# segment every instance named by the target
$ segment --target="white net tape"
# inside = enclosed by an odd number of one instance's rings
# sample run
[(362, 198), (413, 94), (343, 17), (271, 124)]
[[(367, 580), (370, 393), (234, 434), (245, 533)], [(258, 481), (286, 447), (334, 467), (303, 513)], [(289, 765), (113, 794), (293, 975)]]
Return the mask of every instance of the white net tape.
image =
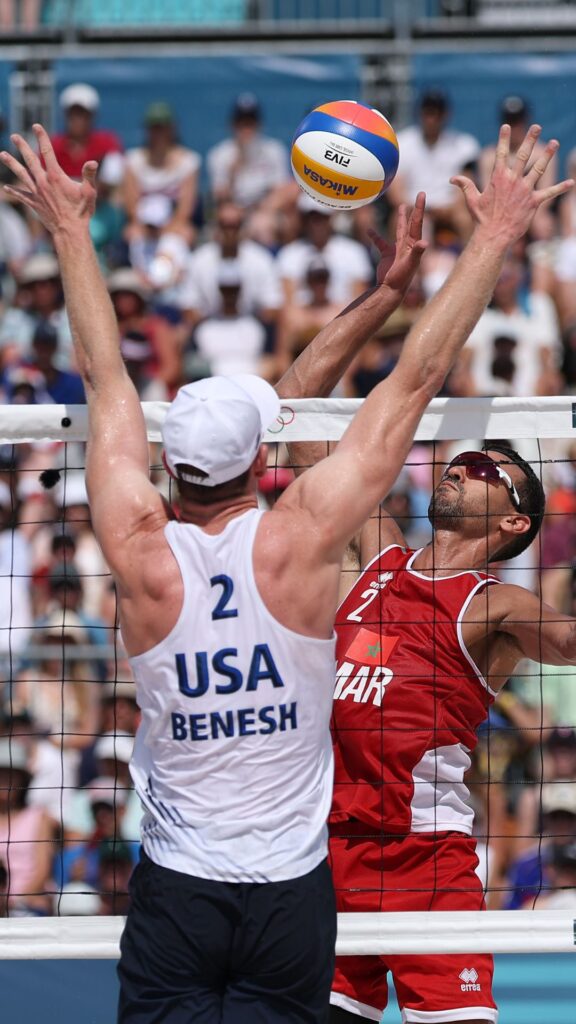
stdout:
[[(455, 440), (469, 438), (567, 438), (576, 435), (576, 402), (569, 396), (554, 397), (514, 398), (435, 399), (430, 404), (415, 434), (418, 441)], [(88, 419), (86, 406), (37, 405), (33, 406), (0, 406), (0, 443), (19, 443), (43, 440), (86, 441)], [(266, 441), (274, 442), (338, 440), (361, 403), (355, 399), (305, 399), (284, 401), (278, 424), (267, 433)], [(168, 406), (163, 402), (146, 402), (143, 406), (150, 441), (161, 441), (161, 424)]]
[[(495, 911), (488, 912), (351, 913), (339, 915), (336, 952), (340, 955), (471, 953), (563, 953), (576, 951), (576, 919), (567, 911)], [(122, 917), (87, 917), (66, 918), (26, 918), (0, 921), (0, 959), (113, 959), (119, 956), (119, 941), (123, 926)]]

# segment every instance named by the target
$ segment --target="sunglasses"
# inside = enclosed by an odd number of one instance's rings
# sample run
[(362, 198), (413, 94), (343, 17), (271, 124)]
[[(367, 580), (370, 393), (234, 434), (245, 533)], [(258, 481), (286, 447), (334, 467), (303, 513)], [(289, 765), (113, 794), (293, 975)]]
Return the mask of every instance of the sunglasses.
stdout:
[(485, 452), (468, 451), (462, 453), (453, 459), (442, 475), (442, 480), (447, 477), (451, 468), (461, 466), (465, 468), (467, 477), (474, 480), (481, 480), (493, 486), (498, 486), (503, 483), (507, 488), (512, 502), (517, 510), (520, 510), (521, 499), (515, 486), (509, 474)]

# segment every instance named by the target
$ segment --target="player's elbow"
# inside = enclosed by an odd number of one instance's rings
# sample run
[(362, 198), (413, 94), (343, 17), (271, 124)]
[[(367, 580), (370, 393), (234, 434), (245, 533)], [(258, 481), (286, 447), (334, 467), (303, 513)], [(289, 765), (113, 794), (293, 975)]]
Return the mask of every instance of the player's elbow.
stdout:
[(562, 639), (560, 646), (560, 652), (565, 664), (576, 664), (576, 621), (572, 621), (569, 625)]

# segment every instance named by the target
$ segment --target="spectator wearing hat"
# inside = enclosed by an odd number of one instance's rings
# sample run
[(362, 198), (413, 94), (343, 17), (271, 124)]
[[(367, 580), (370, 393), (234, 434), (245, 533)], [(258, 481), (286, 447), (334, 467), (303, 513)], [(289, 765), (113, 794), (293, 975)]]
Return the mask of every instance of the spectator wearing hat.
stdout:
[(102, 268), (105, 273), (117, 266), (125, 264), (128, 260), (127, 246), (123, 236), (126, 219), (122, 195), (122, 188), (124, 176), (124, 155), (118, 152), (113, 152), (107, 154), (99, 166), (96, 183), (97, 195), (96, 208), (90, 222), (90, 234)]
[(132, 369), (142, 384), (141, 398), (148, 400), (166, 400), (180, 381), (181, 369), (181, 349), (186, 329), (150, 307), (151, 292), (141, 275), (132, 267), (120, 267), (107, 278), (107, 285), (118, 323), (124, 358), (133, 364)]
[(29, 787), (32, 776), (25, 746), (16, 739), (1, 736), (0, 741), (0, 862), (7, 868), (8, 880), (7, 894), (10, 916), (25, 916), (48, 913), (51, 904), (49, 893), (52, 887), (50, 881), (53, 850), (53, 828), (47, 815), (41, 807), (30, 806), (28, 798)]
[[(276, 362), (272, 352), (267, 351), (267, 332), (262, 322), (253, 315), (241, 311), (242, 274), (236, 262), (231, 260), (223, 260), (219, 265), (217, 282), (220, 298), (220, 312), (207, 317), (196, 325), (190, 338), (187, 354), (193, 353), (195, 361), (199, 355), (204, 364), (208, 365), (211, 375), (228, 376), (240, 373), (254, 374), (269, 379), (275, 378)], [(187, 377), (187, 362), (185, 353), (184, 373)]]
[[(565, 727), (555, 726), (549, 733), (544, 746), (544, 755), (543, 770), (541, 777), (536, 776), (533, 783), (524, 787), (518, 802), (517, 815), (517, 832), (516, 849), (521, 851), (530, 846), (533, 836), (543, 830), (543, 818), (549, 809), (556, 803), (559, 807), (569, 799), (569, 791), (573, 792), (574, 813), (576, 814), (576, 729), (570, 726)], [(568, 804), (569, 810), (572, 805)]]
[(9, 678), (9, 668), (13, 658), (21, 653), (26, 645), (32, 620), (30, 593), (31, 571), (30, 546), (20, 527), (15, 526), (17, 501), (11, 489), (4, 481), (0, 481), (0, 667), (4, 679)]
[(57, 869), (60, 885), (65, 886), (74, 881), (83, 881), (89, 886), (99, 889), (100, 860), (103, 854), (109, 854), (113, 847), (122, 845), (129, 852), (131, 868), (135, 866), (138, 857), (139, 842), (128, 843), (123, 836), (123, 825), (129, 796), (129, 792), (112, 777), (100, 776), (91, 781), (90, 784), (78, 791), (78, 797), (83, 799), (88, 809), (90, 818), (90, 832), (79, 840), (74, 839), (71, 834), (62, 851), (60, 863)]
[(569, 910), (576, 914), (576, 840), (566, 845), (554, 844), (550, 847), (548, 865), (548, 878), (551, 892), (545, 894), (536, 901), (536, 909), (549, 910)]
[(126, 234), (131, 241), (144, 235), (145, 226), (140, 218), (142, 211), (139, 201), (144, 197), (163, 196), (170, 202), (170, 215), (162, 227), (163, 233), (178, 233), (190, 244), (194, 236), (193, 218), (198, 202), (198, 181), (201, 159), (198, 153), (181, 145), (177, 138), (177, 130), (173, 111), (167, 103), (159, 101), (150, 105), (146, 111), (144, 121), (146, 136), (144, 145), (127, 151), (124, 188), (124, 198), (128, 221)]
[(364, 292), (373, 280), (373, 268), (366, 250), (362, 244), (351, 238), (346, 237), (334, 231), (334, 218), (328, 208), (321, 206), (303, 193), (297, 202), (301, 217), (301, 233), (300, 238), (282, 247), (277, 255), (277, 265), (284, 290), (286, 304), (310, 302), (311, 293), (306, 284), (306, 276), (312, 260), (322, 258), (329, 272), (328, 295), (330, 301), (343, 307)]
[(474, 168), (480, 154), (480, 145), (473, 135), (455, 130), (449, 126), (450, 104), (447, 94), (440, 89), (432, 88), (425, 91), (420, 98), (418, 106), (418, 122), (399, 131), (398, 138), (400, 156), (398, 172), (387, 192), (387, 198), (395, 208), (401, 203), (413, 204), (418, 193), (423, 190), (426, 194), (426, 209), (429, 220), (441, 219), (455, 229), (462, 240), (467, 238), (471, 228), (469, 217), (457, 189), (449, 183), (451, 178)]
[[(115, 835), (131, 843), (138, 844), (140, 839), (140, 821), (142, 814), (140, 801), (133, 787), (129, 766), (134, 744), (134, 735), (117, 730), (105, 732), (97, 737), (92, 750), (95, 768), (95, 779), (100, 780), (97, 787), (99, 799), (107, 798), (109, 803), (116, 805), (122, 804), (121, 820), (117, 825)], [(65, 821), (67, 833), (77, 838), (87, 838), (93, 833), (94, 823), (91, 805), (95, 789), (95, 783), (92, 779), (89, 784), (74, 792)]]
[(218, 204), (229, 200), (247, 211), (267, 203), (272, 209), (276, 202), (278, 193), (282, 195), (286, 185), (290, 184), (288, 152), (284, 144), (263, 134), (261, 130), (262, 116), (260, 103), (253, 93), (242, 93), (235, 99), (230, 116), (231, 135), (208, 151), (207, 163), (212, 199)]
[[(121, 733), (135, 736), (140, 720), (140, 710), (137, 703), (135, 685), (131, 677), (127, 661), (124, 667), (121, 662), (113, 667), (115, 678), (107, 681), (102, 689), (101, 704), (101, 733)], [(126, 672), (126, 678), (120, 677)]]
[(81, 179), (83, 165), (91, 160), (101, 163), (107, 154), (121, 152), (122, 146), (120, 139), (111, 131), (93, 127), (100, 104), (99, 94), (91, 85), (84, 83), (74, 83), (65, 88), (60, 95), (60, 105), (65, 121), (64, 132), (51, 137), (58, 162), (67, 175), (76, 179)]
[(241, 207), (230, 202), (224, 202), (217, 209), (212, 240), (202, 245), (189, 256), (185, 274), (177, 293), (177, 302), (188, 324), (193, 325), (203, 318), (220, 314), (222, 310), (222, 295), (220, 289), (221, 275), (227, 273), (236, 274), (240, 281), (239, 311), (244, 315), (256, 315), (267, 324), (274, 324), (282, 304), (282, 292), (274, 259), (262, 246), (245, 236), (245, 214)]
[(56, 561), (51, 565), (47, 577), (48, 592), (46, 614), (36, 619), (33, 626), (35, 632), (41, 632), (56, 612), (73, 612), (86, 632), (87, 643), (95, 648), (94, 652), (95, 658), (89, 663), (93, 669), (90, 676), (103, 682), (107, 675), (107, 663), (104, 657), (97, 659), (97, 649), (108, 645), (108, 628), (102, 619), (86, 614), (83, 607), (83, 580), (71, 556), (61, 561)]
[(36, 325), (31, 344), (32, 351), (31, 356), (26, 362), (25, 367), (40, 374), (44, 383), (44, 389), (47, 393), (51, 401), (57, 404), (85, 404), (86, 400), (83, 383), (79, 374), (71, 370), (60, 369), (57, 363), (59, 343), (58, 332), (55, 326), (47, 320)]
[(175, 288), (182, 276), (189, 252), (188, 242), (182, 233), (170, 229), (173, 206), (168, 196), (161, 194), (144, 195), (139, 199), (136, 208), (137, 220), (143, 229), (142, 234), (132, 238), (129, 244), (130, 264), (141, 276), (156, 298), (164, 304), (170, 304), (173, 300)]
[(72, 345), (69, 322), (64, 305), (58, 263), (53, 253), (43, 252), (30, 256), (22, 266), (17, 281), (17, 291), (11, 306), (7, 310), (0, 325), (0, 348), (12, 350), (11, 360), (31, 358), (33, 351), (32, 343), (37, 326), (49, 324), (56, 331), (57, 349), (56, 361), (59, 367), (65, 370), (70, 368)]
[(81, 470), (69, 470), (63, 475), (54, 492), (61, 528), (72, 535), (75, 546), (74, 562), (83, 582), (83, 612), (93, 618), (98, 618), (102, 596), (109, 578), (109, 571), (99, 546), (96, 541), (92, 528), (84, 475)]
[[(508, 95), (503, 99), (498, 112), (498, 124), (506, 123), (510, 125), (509, 167), (513, 164), (531, 122), (531, 113), (527, 100), (517, 95)], [(550, 239), (555, 232), (555, 216), (549, 206), (538, 211), (533, 220), (530, 230), (530, 238), (535, 239)], [(478, 164), (480, 188), (484, 189), (491, 175), (495, 157), (495, 145), (488, 145), (481, 150)], [(539, 188), (546, 188), (556, 183), (558, 179), (558, 161), (554, 155), (539, 181)], [(544, 144), (537, 142), (533, 149), (530, 161), (526, 169), (527, 171), (544, 153)]]
[(92, 745), (97, 723), (97, 695), (95, 674), (86, 661), (74, 656), (73, 647), (88, 647), (89, 637), (80, 617), (70, 610), (59, 608), (54, 610), (34, 632), (34, 644), (40, 648), (33, 667), (25, 668), (17, 674), (13, 689), (14, 699), (18, 705), (27, 708), (39, 729), (59, 752), (62, 765), (62, 786), (74, 787), (78, 782), (81, 751)]
[(517, 857), (509, 866), (506, 885), (507, 891), (503, 909), (532, 909), (543, 890), (550, 888), (552, 879), (549, 872), (549, 867), (553, 849), (572, 847), (576, 839), (576, 787), (573, 781), (558, 783), (546, 783), (541, 788), (541, 834), (534, 834), (532, 845)]

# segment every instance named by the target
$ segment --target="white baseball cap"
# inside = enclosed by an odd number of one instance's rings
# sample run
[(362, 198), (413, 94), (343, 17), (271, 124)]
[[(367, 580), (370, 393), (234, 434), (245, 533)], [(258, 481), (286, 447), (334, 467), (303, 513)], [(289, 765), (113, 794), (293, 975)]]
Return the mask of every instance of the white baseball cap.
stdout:
[(96, 111), (99, 106), (99, 94), (92, 86), (86, 83), (74, 83), (64, 89), (60, 96), (60, 104), (64, 111), (74, 106), (79, 107), (90, 112)]
[[(162, 427), (165, 463), (173, 474), (190, 483), (214, 486), (231, 480), (245, 472), (253, 463), (266, 430), (280, 413), (280, 401), (273, 387), (261, 378), (246, 373), (227, 377), (216, 376), (196, 381), (181, 388), (170, 406)], [(195, 475), (177, 470), (179, 466), (193, 466), (207, 476)]]

